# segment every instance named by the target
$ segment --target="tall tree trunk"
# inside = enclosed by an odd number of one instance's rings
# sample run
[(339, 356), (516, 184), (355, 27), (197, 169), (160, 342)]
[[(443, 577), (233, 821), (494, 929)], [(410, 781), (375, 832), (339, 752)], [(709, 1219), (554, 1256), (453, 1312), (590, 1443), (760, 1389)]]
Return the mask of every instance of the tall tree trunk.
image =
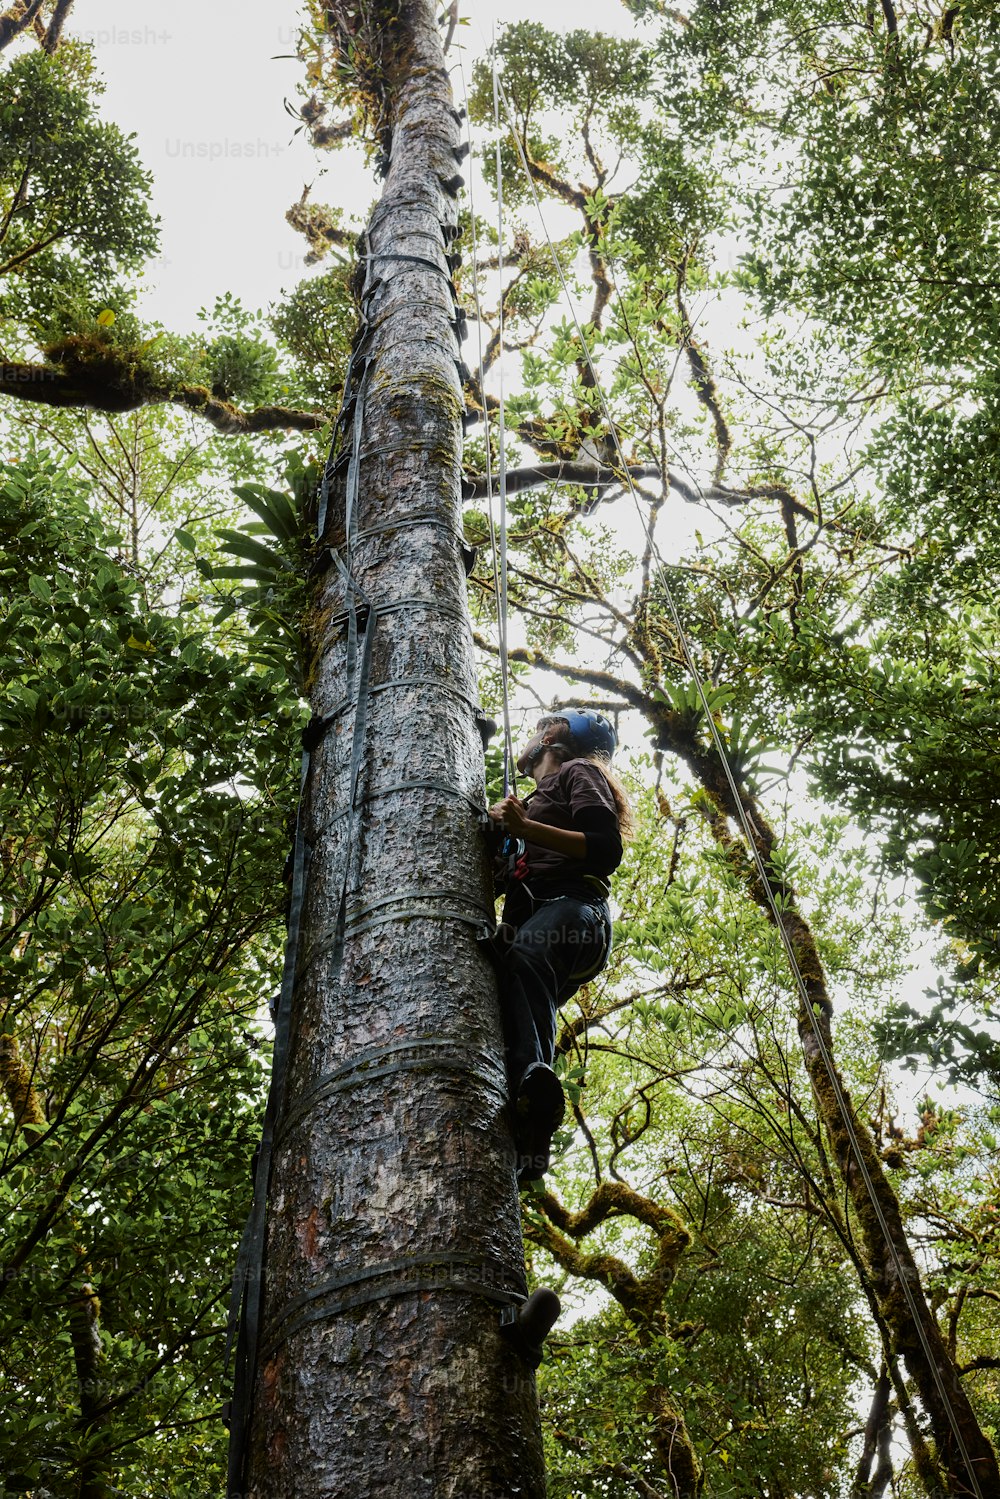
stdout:
[[(303, 819), (309, 862), (287, 1071), (272, 1167), (263, 1322), (244, 1488), (253, 1499), (321, 1496), (542, 1496), (544, 1483), (534, 1375), (500, 1334), (500, 1312), (525, 1292), (523, 1256), (494, 981), (473, 940), (491, 907), (488, 866), (474, 807), (483, 795), (482, 748), (475, 719), (476, 683), (461, 553), (460, 468), (462, 407), (453, 292), (445, 254), (456, 224), (458, 129), (432, 0), (403, 0), (402, 5), (329, 6), (331, 22), (353, 36), (363, 13), (375, 57), (390, 159), (385, 190), (361, 244), (361, 320), (347, 400), (345, 460), (334, 469), (324, 540), (336, 556), (317, 587), (312, 616), (312, 706), (323, 732), (314, 750)], [(352, 804), (352, 753), (358, 748), (358, 776)]]
[[(836, 1065), (830, 1021), (832, 1007), (822, 963), (811, 928), (800, 911), (793, 891), (776, 871), (773, 859), (778, 841), (757, 800), (741, 792), (742, 810), (761, 855), (784, 929), (802, 976), (805, 993), (799, 1000), (797, 1022), (804, 1063), (821, 1120), (833, 1148), (860, 1231), (870, 1289), (889, 1340), (885, 1353), (887, 1362), (901, 1356), (929, 1420), (936, 1450), (914, 1448), (915, 1462), (928, 1494), (938, 1495), (943, 1479), (949, 1495), (981, 1495), (983, 1499), (1000, 1493), (1000, 1476), (995, 1449), (980, 1425), (927, 1298), (903, 1222), (898, 1196), (884, 1171), (870, 1131), (858, 1113)], [(730, 830), (730, 819), (738, 820), (740, 814), (716, 751), (695, 747), (689, 735), (682, 739), (664, 723), (663, 746), (677, 751), (697, 776), (709, 799), (706, 811), (713, 836), (745, 878), (750, 894), (771, 921), (775, 920), (767, 891), (743, 844)]]

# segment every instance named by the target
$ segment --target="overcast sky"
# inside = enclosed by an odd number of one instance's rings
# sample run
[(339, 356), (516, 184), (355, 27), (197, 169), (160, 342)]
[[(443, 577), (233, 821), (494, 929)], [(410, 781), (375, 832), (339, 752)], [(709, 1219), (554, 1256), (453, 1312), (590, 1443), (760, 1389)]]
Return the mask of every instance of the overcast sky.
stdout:
[[(324, 153), (319, 160), (284, 108), (284, 99), (295, 101), (303, 70), (294, 54), (300, 9), (295, 0), (173, 0), (168, 7), (158, 0), (76, 0), (72, 30), (92, 41), (107, 88), (103, 106), (106, 116), (135, 137), (143, 161), (155, 178), (154, 201), (162, 219), (162, 258), (150, 268), (147, 313), (179, 333), (192, 329), (198, 309), (228, 289), (252, 307), (265, 306), (302, 277), (305, 241), (285, 224), (284, 214), (306, 183), (316, 183), (316, 200), (352, 204), (362, 211), (377, 191), (357, 152)], [(559, 30), (567, 26), (625, 30), (630, 19), (616, 1), (516, 0), (492, 6), (465, 4), (475, 19), (459, 31), (467, 71), (495, 24), (528, 16)]]
[[(307, 183), (315, 185), (314, 200), (348, 206), (363, 215), (379, 189), (357, 149), (315, 153), (285, 108), (285, 99), (295, 103), (304, 68), (294, 55), (300, 15), (298, 0), (249, 0), (239, 6), (219, 0), (175, 0), (169, 8), (150, 0), (76, 0), (74, 31), (91, 41), (107, 87), (102, 106), (106, 117), (135, 135), (141, 159), (154, 178), (153, 202), (161, 217), (161, 257), (148, 268), (144, 315), (181, 334), (195, 329), (199, 307), (210, 307), (217, 296), (230, 291), (251, 308), (265, 308), (310, 271), (303, 263), (307, 243), (285, 223), (285, 213)], [(466, 77), (497, 26), (529, 16), (557, 30), (581, 27), (621, 32), (631, 30), (630, 16), (617, 1), (505, 0), (493, 6), (465, 4), (472, 21), (456, 33)], [(680, 544), (705, 517), (678, 501), (664, 526)], [(558, 204), (546, 203), (545, 216), (551, 233), (573, 228)], [(492, 211), (486, 188), (479, 182), (475, 200), (479, 213)], [(636, 517), (622, 513), (618, 521), (627, 536), (637, 529)], [(455, 94), (462, 96), (462, 73), (454, 68)], [(533, 237), (543, 239), (540, 227), (532, 222)]]

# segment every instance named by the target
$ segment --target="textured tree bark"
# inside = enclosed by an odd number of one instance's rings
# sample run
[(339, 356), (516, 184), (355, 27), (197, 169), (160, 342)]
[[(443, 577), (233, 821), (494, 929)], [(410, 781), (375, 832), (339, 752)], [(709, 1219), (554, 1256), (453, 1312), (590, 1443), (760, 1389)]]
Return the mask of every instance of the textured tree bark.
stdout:
[[(359, 277), (362, 318), (352, 372), (354, 403), (343, 449), (358, 459), (335, 467), (324, 540), (337, 556), (317, 587), (310, 623), (314, 654), (310, 691), (315, 716), (328, 726), (314, 752), (304, 823), (310, 858), (287, 1079), (272, 1172), (264, 1312), (246, 1481), (252, 1499), (364, 1499), (368, 1496), (542, 1499), (544, 1482), (534, 1374), (500, 1335), (500, 1312), (525, 1292), (523, 1258), (494, 979), (473, 938), (492, 910), (488, 866), (475, 808), (483, 796), (482, 747), (475, 721), (476, 683), (461, 553), (460, 467), (462, 407), (453, 293), (445, 253), (456, 223), (458, 131), (432, 0), (405, 0), (401, 6), (370, 5), (391, 148), (385, 191), (363, 239)], [(374, 613), (370, 683), (359, 684), (365, 650), (355, 651), (345, 566), (357, 581), (361, 633)], [(332, 6), (330, 15), (353, 35), (359, 7)], [(351, 812), (352, 753), (362, 734), (364, 751)]]

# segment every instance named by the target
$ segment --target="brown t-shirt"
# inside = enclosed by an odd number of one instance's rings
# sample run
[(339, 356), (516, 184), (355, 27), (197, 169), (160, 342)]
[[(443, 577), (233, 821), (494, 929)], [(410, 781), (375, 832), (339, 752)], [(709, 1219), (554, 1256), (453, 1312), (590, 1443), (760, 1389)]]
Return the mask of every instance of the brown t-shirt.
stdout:
[(593, 763), (585, 759), (575, 759), (566, 762), (555, 772), (543, 778), (524, 804), (530, 820), (565, 830), (583, 831), (588, 839), (587, 856), (582, 859), (575, 859), (526, 841), (522, 878), (529, 884), (557, 879), (581, 880), (585, 877), (600, 880), (607, 889), (608, 876), (617, 868), (622, 856), (616, 804), (607, 780)]

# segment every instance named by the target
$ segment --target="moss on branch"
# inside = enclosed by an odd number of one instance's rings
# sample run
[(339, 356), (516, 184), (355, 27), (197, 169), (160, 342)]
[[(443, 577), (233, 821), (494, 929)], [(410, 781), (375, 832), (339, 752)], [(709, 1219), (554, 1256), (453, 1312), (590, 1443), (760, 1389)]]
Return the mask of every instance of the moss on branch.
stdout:
[(134, 352), (92, 342), (82, 335), (68, 338), (45, 349), (50, 362), (44, 364), (16, 361), (0, 362), (0, 393), (23, 401), (60, 408), (82, 408), (116, 414), (150, 404), (171, 403), (182, 405), (209, 421), (217, 430), (228, 435), (287, 429), (310, 431), (322, 427), (329, 418), (326, 412), (309, 412), (272, 404), (245, 412), (200, 384), (166, 383), (160, 373), (154, 373)]
[(307, 184), (303, 189), (300, 199), (287, 210), (285, 217), (288, 224), (305, 237), (310, 247), (309, 253), (304, 257), (305, 264), (310, 265), (320, 262), (333, 247), (353, 250), (357, 238), (356, 234), (341, 227), (337, 220), (337, 211), (327, 206), (308, 202), (310, 189)]
[[(552, 1192), (545, 1192), (531, 1201), (536, 1211), (526, 1218), (525, 1237), (547, 1250), (560, 1265), (574, 1275), (599, 1282), (613, 1295), (634, 1328), (641, 1347), (650, 1347), (669, 1334), (664, 1298), (676, 1275), (678, 1263), (691, 1242), (691, 1233), (674, 1211), (621, 1182), (599, 1184), (582, 1211), (571, 1212)], [(703, 1470), (678, 1406), (661, 1382), (653, 1382), (642, 1401), (642, 1408), (650, 1420), (650, 1436), (663, 1470), (670, 1476), (674, 1493), (682, 1499), (695, 1499), (702, 1487)], [(577, 1244), (610, 1218), (632, 1217), (651, 1230), (657, 1242), (653, 1267), (647, 1275), (637, 1275), (623, 1260), (609, 1253), (585, 1253)]]

